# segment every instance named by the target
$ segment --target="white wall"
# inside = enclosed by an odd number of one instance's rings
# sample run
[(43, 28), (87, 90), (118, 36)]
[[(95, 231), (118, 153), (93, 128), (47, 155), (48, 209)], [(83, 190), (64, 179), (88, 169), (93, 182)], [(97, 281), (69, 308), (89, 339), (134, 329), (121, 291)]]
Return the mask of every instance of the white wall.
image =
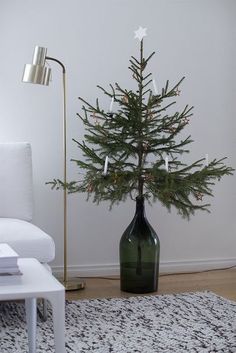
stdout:
[[(105, 87), (116, 81), (128, 88), (131, 82), (127, 67), (130, 56), (138, 54), (138, 45), (133, 32), (140, 25), (148, 28), (148, 35), (145, 41), (145, 53), (157, 52), (150, 66), (159, 88), (169, 79), (172, 83), (186, 75), (178, 105), (180, 109), (187, 103), (195, 106), (194, 117), (186, 131), (194, 140), (188, 160), (193, 161), (209, 153), (209, 158), (229, 156), (228, 163), (235, 167), (235, 124), (236, 111), (235, 104), (236, 61), (235, 42), (235, 20), (236, 2), (231, 0), (62, 0), (39, 1), (31, 0), (0, 0), (0, 141), (31, 141), (33, 151), (35, 194), (35, 213), (34, 222), (54, 237), (58, 252), (53, 265), (59, 271), (62, 265), (63, 213), (61, 192), (52, 191), (44, 183), (54, 177), (62, 177), (63, 164), (62, 157), (62, 142), (60, 68), (52, 62), (53, 81), (49, 87), (34, 86), (21, 83), (22, 70), (25, 63), (30, 63), (35, 44), (47, 47), (49, 56), (56, 57), (66, 64), (68, 72), (68, 157), (77, 159), (80, 155), (72, 141), (72, 137), (81, 140), (83, 135), (83, 126), (76, 116), (81, 107), (77, 97), (81, 96), (92, 102), (99, 96), (104, 107), (108, 108), (110, 103), (96, 88), (97, 83)], [(225, 177), (214, 189), (215, 198), (211, 199), (211, 214), (199, 213), (188, 222), (180, 218), (174, 211), (170, 214), (158, 204), (146, 209), (149, 221), (157, 231), (161, 241), (161, 261), (163, 270), (197, 268), (236, 263), (235, 204), (235, 177)], [(68, 228), (69, 232), (69, 263), (71, 271), (79, 268), (81, 275), (88, 272), (108, 274), (117, 269), (119, 238), (134, 214), (134, 205), (130, 200), (109, 212), (107, 204), (96, 205), (86, 201), (86, 195), (74, 195), (69, 198)], [(78, 171), (74, 164), (68, 163), (69, 179), (76, 179)]]

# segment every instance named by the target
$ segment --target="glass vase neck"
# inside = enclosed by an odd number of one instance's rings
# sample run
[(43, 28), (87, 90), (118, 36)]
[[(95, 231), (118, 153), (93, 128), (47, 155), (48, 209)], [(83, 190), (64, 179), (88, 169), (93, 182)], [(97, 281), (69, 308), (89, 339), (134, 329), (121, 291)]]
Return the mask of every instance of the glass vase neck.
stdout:
[(144, 217), (145, 213), (145, 209), (144, 198), (143, 196), (139, 196), (137, 197), (136, 198), (136, 214), (142, 214)]

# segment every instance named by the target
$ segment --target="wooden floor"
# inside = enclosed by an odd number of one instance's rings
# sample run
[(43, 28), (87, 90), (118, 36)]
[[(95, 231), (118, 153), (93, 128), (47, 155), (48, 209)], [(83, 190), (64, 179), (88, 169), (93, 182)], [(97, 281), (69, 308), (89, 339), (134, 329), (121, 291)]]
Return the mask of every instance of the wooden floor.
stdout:
[[(176, 274), (160, 276), (158, 292), (150, 293), (153, 294), (166, 294), (186, 292), (191, 292), (208, 290), (229, 299), (236, 301), (236, 269), (221, 270), (217, 270), (206, 272), (190, 274)], [(67, 291), (66, 296), (67, 300), (74, 300), (96, 298), (127, 297), (135, 295), (130, 293), (121, 292), (119, 288), (119, 279), (115, 278), (85, 278), (86, 288), (78, 291)]]

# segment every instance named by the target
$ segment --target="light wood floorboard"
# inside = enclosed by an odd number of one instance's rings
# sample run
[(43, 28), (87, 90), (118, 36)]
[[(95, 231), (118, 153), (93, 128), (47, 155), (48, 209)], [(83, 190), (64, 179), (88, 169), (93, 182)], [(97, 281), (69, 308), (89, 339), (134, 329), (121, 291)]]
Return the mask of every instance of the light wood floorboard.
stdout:
[[(186, 292), (191, 292), (208, 290), (226, 298), (236, 301), (236, 269), (221, 270), (218, 270), (206, 272), (190, 274), (177, 274), (165, 276), (160, 276), (159, 283), (159, 287), (158, 291), (150, 294), (154, 295), (159, 294), (166, 294)], [(76, 300), (96, 298), (101, 298), (124, 297), (134, 296), (134, 294), (120, 291), (119, 285), (120, 285), (118, 278), (85, 278), (86, 288), (78, 291), (67, 291), (66, 296), (67, 300)]]

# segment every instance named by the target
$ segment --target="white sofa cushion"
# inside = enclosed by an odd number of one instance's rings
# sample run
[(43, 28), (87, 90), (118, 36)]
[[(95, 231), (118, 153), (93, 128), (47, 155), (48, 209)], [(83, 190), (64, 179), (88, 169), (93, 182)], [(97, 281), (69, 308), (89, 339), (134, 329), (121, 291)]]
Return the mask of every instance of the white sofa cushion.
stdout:
[(18, 219), (0, 218), (0, 242), (7, 243), (18, 253), (20, 257), (29, 257), (38, 259), (40, 262), (45, 263), (49, 262), (53, 260), (55, 256), (55, 245), (53, 240), (51, 237), (36, 226), (26, 221), (20, 220)]
[(5, 217), (22, 219), (28, 221), (32, 220), (33, 200), (32, 173), (31, 146), (26, 142), (18, 142), (16, 143), (0, 143), (0, 217)]

